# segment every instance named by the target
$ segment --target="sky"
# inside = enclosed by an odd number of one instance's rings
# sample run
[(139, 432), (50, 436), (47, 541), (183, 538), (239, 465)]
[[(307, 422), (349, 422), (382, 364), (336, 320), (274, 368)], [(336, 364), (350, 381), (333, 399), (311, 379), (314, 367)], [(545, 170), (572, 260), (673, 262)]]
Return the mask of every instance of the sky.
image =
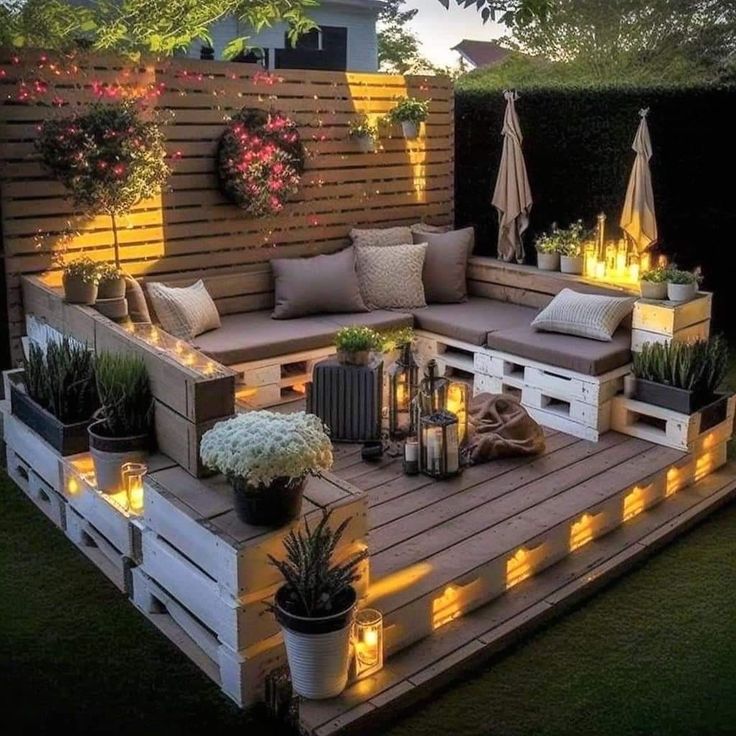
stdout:
[(416, 8), (420, 11), (411, 23), (411, 30), (421, 39), (424, 54), (429, 60), (440, 66), (455, 65), (459, 56), (450, 49), (465, 38), (479, 40), (490, 40), (504, 34), (504, 27), (489, 21), (485, 26), (475, 7), (465, 8), (456, 5), (455, 0), (451, 0), (450, 10), (446, 10), (438, 0), (407, 0), (405, 8)]

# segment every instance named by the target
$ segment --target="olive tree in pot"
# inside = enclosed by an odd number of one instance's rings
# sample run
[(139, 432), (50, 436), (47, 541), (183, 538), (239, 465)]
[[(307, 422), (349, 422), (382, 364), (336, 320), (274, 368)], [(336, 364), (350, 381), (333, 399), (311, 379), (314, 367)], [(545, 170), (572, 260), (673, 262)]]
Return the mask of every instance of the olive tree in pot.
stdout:
[(367, 365), (370, 361), (373, 352), (380, 349), (383, 341), (378, 333), (369, 327), (361, 326), (349, 326), (341, 329), (337, 332), (334, 341), (337, 353), (337, 358), (340, 363), (351, 365)]
[(233, 489), (236, 515), (250, 525), (276, 527), (286, 523), (300, 516), (304, 486), (307, 476), (331, 469), (333, 460), (332, 445), (324, 425), (318, 417), (302, 412), (283, 414), (267, 411), (253, 411), (236, 416), (218, 423), (203, 435), (200, 446), (200, 453), (204, 466), (224, 474)]
[(122, 466), (129, 462), (142, 462), (146, 457), (150, 448), (153, 423), (154, 404), (146, 368), (142, 359), (135, 355), (101, 352), (96, 359), (96, 381), (100, 404), (97, 420), (88, 428), (90, 451), (94, 463), (97, 486), (102, 493), (116, 493), (122, 489)]
[(63, 264), (62, 284), (64, 289), (64, 297), (67, 302), (72, 304), (93, 305), (98, 298), (99, 272), (99, 265), (88, 257), (81, 257)]
[(395, 107), (389, 112), (388, 117), (391, 122), (397, 123), (401, 124), (404, 137), (411, 140), (419, 137), (420, 124), (428, 118), (430, 101), (404, 97), (400, 99)]
[(643, 298), (657, 300), (663, 300), (667, 298), (667, 285), (668, 269), (659, 267), (642, 273), (640, 277), (640, 293)]
[(305, 530), (291, 531), (284, 541), (286, 556), (284, 560), (270, 559), (282, 574), (285, 582), (276, 592), (272, 609), (282, 629), (293, 687), (298, 695), (311, 699), (325, 699), (338, 696), (347, 684), (351, 649), (350, 642), (357, 596), (353, 583), (358, 579), (359, 566), (367, 555), (367, 551), (356, 554), (341, 563), (334, 563), (334, 555), (350, 519), (346, 519), (334, 530), (329, 526), (330, 512), (325, 512), (315, 529), (305, 524)]

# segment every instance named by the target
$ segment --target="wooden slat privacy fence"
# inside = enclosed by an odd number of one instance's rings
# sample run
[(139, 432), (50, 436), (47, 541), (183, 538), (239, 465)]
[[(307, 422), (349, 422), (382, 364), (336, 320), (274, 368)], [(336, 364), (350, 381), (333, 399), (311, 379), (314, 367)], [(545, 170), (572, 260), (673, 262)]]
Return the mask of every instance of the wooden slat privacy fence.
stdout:
[[(108, 56), (65, 58), (29, 51), (22, 54), (0, 53), (0, 142), (2, 226), (11, 340), (15, 356), (23, 325), (18, 276), (58, 269), (53, 254), (63, 252), (71, 258), (83, 251), (95, 260), (113, 260), (111, 221), (108, 216), (79, 217), (61, 184), (49, 177), (38, 160), (33, 143), (41, 121), (95, 103), (142, 96), (163, 122), (172, 173), (166, 190), (117, 219), (123, 267), (134, 275), (170, 277), (215, 276), (278, 257), (328, 252), (345, 246), (350, 227), (428, 222), (442, 224), (453, 222), (454, 144), (452, 83), (447, 78), (284, 70), (268, 73), (245, 64), (172, 59), (134, 61)], [(244, 107), (281, 110), (297, 121), (307, 157), (300, 193), (278, 217), (253, 219), (220, 196), (215, 171), (217, 144), (230, 115)], [(381, 137), (375, 153), (362, 153), (348, 135), (349, 122), (364, 113), (377, 123), (404, 95), (430, 100), (430, 114), (419, 139), (407, 142), (396, 127), (381, 122)]]

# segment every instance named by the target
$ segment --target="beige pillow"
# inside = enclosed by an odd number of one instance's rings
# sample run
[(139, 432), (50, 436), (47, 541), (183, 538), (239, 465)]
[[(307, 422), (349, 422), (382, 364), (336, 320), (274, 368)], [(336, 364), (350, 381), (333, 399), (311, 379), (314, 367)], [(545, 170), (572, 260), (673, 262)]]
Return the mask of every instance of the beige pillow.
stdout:
[(198, 335), (221, 326), (218, 310), (201, 279), (191, 286), (185, 287), (172, 287), (156, 282), (148, 283), (146, 287), (159, 323), (164, 330), (176, 337), (186, 340), (191, 340)]
[(350, 236), (354, 245), (359, 247), (368, 246), (392, 246), (412, 243), (412, 231), (410, 227), (406, 226), (399, 226), (397, 227), (367, 229), (351, 229)]
[(532, 327), (538, 331), (559, 333), (588, 338), (601, 341), (611, 341), (613, 334), (621, 323), (632, 311), (636, 299), (632, 297), (614, 297), (581, 293), (564, 288), (532, 322)]
[(424, 307), (426, 303), (422, 276), (427, 243), (390, 246), (364, 246), (356, 249), (356, 262), (361, 292), (364, 301), (370, 309), (406, 309)]
[(451, 232), (453, 228), (451, 225), (446, 225), (438, 226), (426, 223), (420, 222), (412, 225), (410, 229), (415, 234), (424, 234), (422, 233), (437, 234)]

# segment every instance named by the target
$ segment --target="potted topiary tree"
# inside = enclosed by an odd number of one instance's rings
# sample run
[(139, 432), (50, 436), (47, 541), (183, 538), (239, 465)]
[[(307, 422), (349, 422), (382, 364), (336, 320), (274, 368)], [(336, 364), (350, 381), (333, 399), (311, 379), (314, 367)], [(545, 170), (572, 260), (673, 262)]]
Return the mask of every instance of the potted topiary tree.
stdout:
[(93, 305), (98, 297), (99, 274), (99, 265), (88, 257), (79, 257), (63, 265), (62, 283), (64, 290), (64, 297), (67, 302), (72, 304)]
[(284, 414), (266, 411), (255, 411), (238, 415), (217, 424), (203, 435), (200, 446), (200, 455), (205, 466), (224, 475), (233, 488), (236, 513), (241, 520), (251, 525), (276, 527), (298, 517), (301, 510), (303, 491), (307, 476), (328, 470), (332, 465), (332, 444), (324, 425), (318, 417), (303, 412)]
[(382, 340), (379, 334), (371, 328), (363, 326), (350, 326), (340, 329), (336, 334), (334, 343), (337, 351), (337, 358), (340, 363), (351, 365), (367, 365), (370, 361), (373, 351), (380, 349), (382, 345)]
[(270, 559), (282, 574), (285, 582), (276, 592), (272, 608), (282, 629), (293, 688), (298, 695), (311, 699), (323, 699), (335, 697), (343, 691), (347, 683), (350, 660), (350, 642), (357, 596), (353, 583), (357, 581), (359, 566), (367, 555), (367, 551), (356, 554), (339, 564), (332, 559), (350, 519), (346, 519), (333, 531), (329, 525), (330, 513), (326, 512), (316, 527), (312, 529), (307, 522), (305, 531), (291, 531), (284, 541), (286, 556), (285, 560)]
[(420, 124), (428, 119), (430, 101), (404, 97), (399, 100), (397, 104), (390, 112), (388, 116), (391, 122), (400, 123), (402, 127), (403, 136), (407, 139), (414, 139), (418, 138)]
[(687, 301), (693, 298), (697, 295), (699, 285), (702, 279), (702, 277), (699, 271), (692, 272), (675, 269), (671, 269), (667, 271), (667, 293), (669, 301), (680, 302)]
[(129, 462), (142, 462), (146, 457), (150, 448), (153, 422), (154, 404), (147, 371), (143, 360), (137, 356), (120, 353), (100, 352), (95, 361), (96, 382), (100, 405), (96, 420), (88, 429), (90, 450), (95, 469), (97, 488), (104, 493), (116, 493), (122, 489), (122, 466)]
[(663, 300), (667, 298), (667, 287), (668, 269), (660, 267), (642, 273), (640, 277), (640, 293), (643, 298), (657, 300)]
[(367, 153), (373, 151), (378, 137), (378, 130), (376, 126), (371, 124), (367, 116), (363, 116), (355, 120), (351, 120), (349, 124), (349, 137), (357, 143), (361, 151)]

